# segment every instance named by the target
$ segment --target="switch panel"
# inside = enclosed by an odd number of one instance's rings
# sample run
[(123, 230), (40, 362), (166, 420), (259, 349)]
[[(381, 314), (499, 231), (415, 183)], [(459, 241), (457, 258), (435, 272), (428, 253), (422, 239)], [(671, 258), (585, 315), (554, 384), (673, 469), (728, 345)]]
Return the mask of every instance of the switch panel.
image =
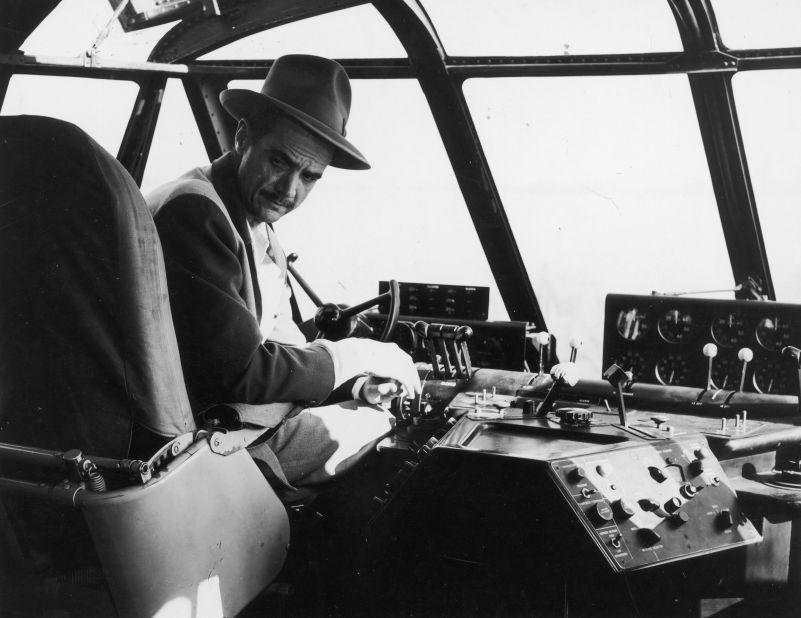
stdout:
[[(760, 541), (761, 537), (742, 512), (736, 496), (716, 458), (708, 451), (703, 437), (693, 434), (675, 439), (667, 439), (649, 443), (637, 443), (601, 452), (549, 461), (550, 474), (589, 534), (615, 569), (620, 571), (636, 569)], [(699, 465), (696, 452), (704, 452), (703, 465)]]

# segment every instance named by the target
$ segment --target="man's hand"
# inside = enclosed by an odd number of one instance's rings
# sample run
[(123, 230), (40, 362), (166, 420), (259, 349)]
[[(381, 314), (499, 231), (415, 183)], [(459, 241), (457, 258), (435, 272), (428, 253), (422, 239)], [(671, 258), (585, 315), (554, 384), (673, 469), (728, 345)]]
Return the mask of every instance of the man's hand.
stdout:
[(405, 391), (398, 381), (369, 376), (362, 386), (360, 398), (368, 403), (380, 405), (388, 405), (392, 399), (404, 395)]
[[(373, 381), (376, 385), (381, 382), (394, 382), (396, 388), (405, 389), (407, 395), (411, 397), (421, 393), (421, 386), (418, 374), (410, 356), (393, 343), (385, 343), (359, 338), (348, 338), (335, 342), (319, 339), (314, 343), (322, 345), (331, 353), (335, 364), (336, 386), (355, 376), (366, 375), (382, 379)], [(390, 392), (385, 392), (382, 397), (391, 397)], [(386, 390), (391, 387), (382, 387)]]

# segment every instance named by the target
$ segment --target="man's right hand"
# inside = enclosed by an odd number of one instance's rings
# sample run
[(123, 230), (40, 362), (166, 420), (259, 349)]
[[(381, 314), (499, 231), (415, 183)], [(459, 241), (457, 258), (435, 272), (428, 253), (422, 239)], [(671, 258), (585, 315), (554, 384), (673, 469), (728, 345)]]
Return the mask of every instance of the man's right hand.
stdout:
[(348, 338), (335, 342), (320, 339), (313, 343), (322, 345), (331, 353), (335, 366), (336, 382), (335, 387), (356, 376), (366, 374), (399, 382), (410, 397), (421, 393), (421, 386), (419, 376), (410, 356), (393, 343), (384, 343), (368, 339)]

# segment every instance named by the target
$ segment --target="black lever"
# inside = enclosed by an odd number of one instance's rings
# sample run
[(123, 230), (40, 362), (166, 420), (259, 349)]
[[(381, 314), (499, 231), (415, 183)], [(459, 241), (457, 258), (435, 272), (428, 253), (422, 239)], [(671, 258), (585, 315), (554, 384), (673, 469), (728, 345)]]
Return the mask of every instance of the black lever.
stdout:
[(315, 293), (308, 283), (297, 271), (294, 266), (294, 262), (298, 259), (298, 255), (295, 253), (291, 253), (286, 256), (287, 264), (287, 269), (299, 285), (313, 302), (315, 306), (320, 307), (324, 304), (320, 297)]
[(571, 362), (556, 364), (551, 368), (550, 374), (554, 381), (545, 397), (536, 410), (536, 417), (545, 417), (552, 408), (556, 399), (565, 385), (574, 386), (578, 381), (578, 377), (575, 364)]
[(632, 378), (630, 373), (625, 372), (622, 368), (615, 364), (613, 364), (603, 372), (603, 378), (609, 382), (616, 390), (617, 401), (620, 424), (624, 427), (628, 427), (627, 414), (625, 407), (623, 390), (630, 383)]
[(801, 414), (801, 349), (793, 346), (785, 346), (781, 352), (784, 357), (791, 359), (795, 362), (798, 373), (797, 391), (798, 399), (798, 409)]

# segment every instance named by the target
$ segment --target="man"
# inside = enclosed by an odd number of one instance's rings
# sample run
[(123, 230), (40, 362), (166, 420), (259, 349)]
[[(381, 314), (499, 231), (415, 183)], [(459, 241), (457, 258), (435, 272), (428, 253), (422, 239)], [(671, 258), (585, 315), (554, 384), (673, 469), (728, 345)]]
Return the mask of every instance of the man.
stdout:
[[(365, 158), (344, 136), (350, 105), (350, 84), (342, 66), (330, 60), (303, 54), (276, 59), (259, 93), (233, 89), (220, 93), (223, 106), (238, 121), (233, 149), (204, 169), (197, 168), (147, 197), (162, 241), (171, 304), (187, 388), (194, 412), (199, 415), (216, 404), (235, 404), (241, 420), (266, 427), (278, 427), (261, 446), (258, 457), (284, 482), (298, 484), (321, 481), (348, 468), (392, 427), (390, 415), (382, 409), (353, 402), (309, 408), (327, 399), (333, 389), (360, 375), (352, 394), (372, 403), (385, 402), (404, 391), (412, 395), (421, 388), (412, 360), (395, 345), (360, 339), (282, 346), (264, 339), (265, 333), (271, 340), (285, 299), (286, 262), (271, 225), (301, 204), (329, 165), (350, 169), (369, 169)], [(296, 333), (283, 341), (301, 342)]]

